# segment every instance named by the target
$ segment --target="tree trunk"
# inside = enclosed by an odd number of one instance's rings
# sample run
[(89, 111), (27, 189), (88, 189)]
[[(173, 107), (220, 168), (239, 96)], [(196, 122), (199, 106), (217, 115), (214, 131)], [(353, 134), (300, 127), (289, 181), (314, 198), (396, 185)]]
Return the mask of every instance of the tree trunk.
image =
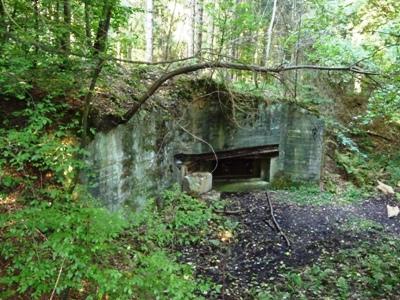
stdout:
[(195, 2), (197, 0), (190, 0), (189, 15), (189, 20), (190, 28), (189, 32), (188, 51), (188, 56), (190, 57), (194, 56), (195, 46), (195, 21), (196, 11), (195, 6), (196, 8)]
[(103, 9), (103, 11), (101, 19), (100, 19), (96, 35), (96, 39), (93, 47), (95, 51), (96, 56), (97, 56), (103, 52), (105, 51), (106, 45), (111, 18), (113, 5), (114, 1), (112, 0), (106, 0)]
[(173, 10), (169, 24), (168, 33), (167, 33), (165, 49), (164, 56), (164, 60), (168, 60), (171, 46), (170, 47), (171, 41), (171, 37), (173, 29), (174, 22), (176, 9), (177, 1), (178, 0), (175, 0), (174, 3)]
[(146, 4), (145, 23), (145, 37), (146, 41), (145, 58), (146, 61), (151, 62), (153, 61), (153, 0), (146, 0)]
[[(301, 31), (302, 16), (301, 13), (300, 13), (298, 25), (298, 30), (296, 46), (295, 51), (295, 64), (297, 65), (299, 62), (299, 51), (300, 47)], [(298, 100), (297, 99), (298, 83), (298, 70), (295, 71), (294, 88), (294, 101)]]
[(3, 1), (0, 0), (0, 56), (3, 52), (3, 48), (7, 40), (8, 28), (6, 20), (6, 9), (4, 6), (4, 5)]
[(89, 6), (88, 0), (85, 0), (84, 3), (84, 12), (85, 28), (85, 32), (87, 44), (90, 50), (92, 44), (91, 29), (91, 23), (90, 8), (90, 4)]
[(0, 30), (2, 39), (3, 41), (3, 36), (4, 36), (7, 30), (6, 25), (6, 15), (4, 6), (3, 1), (0, 0)]
[(195, 18), (195, 31), (196, 35), (195, 42), (195, 51), (194, 49), (195, 54), (201, 57), (202, 42), (203, 22), (203, 0), (197, 0), (196, 2), (195, 9), (196, 13)]
[[(39, 0), (35, 0), (33, 1), (34, 11), (34, 19), (35, 39), (38, 43), (39, 41), (40, 34), (39, 31)], [(39, 49), (38, 46), (35, 45), (34, 47), (34, 51), (35, 55), (33, 62), (33, 68), (36, 68), (37, 66), (37, 61)]]
[(71, 30), (71, 5), (70, 0), (64, 0), (63, 3), (64, 24), (65, 27), (64, 30), (62, 42), (62, 50), (65, 51), (65, 52), (67, 56), (70, 51), (71, 45), (70, 28)]
[(97, 62), (93, 70), (91, 81), (88, 93), (86, 94), (84, 102), (84, 109), (82, 117), (82, 127), (83, 131), (82, 136), (81, 146), (84, 147), (88, 144), (88, 118), (91, 106), (91, 103), (98, 78), (100, 74), (105, 60), (102, 56), (106, 49), (109, 28), (114, 4), (114, 0), (106, 0), (104, 5), (103, 10), (102, 16), (99, 22), (96, 38), (94, 46), (95, 51), (94, 54), (94, 58)]
[(213, 52), (214, 38), (215, 25), (212, 16), (208, 15), (206, 22), (207, 24), (207, 45), (208, 49), (211, 53)]
[(277, 0), (274, 0), (272, 14), (270, 22), (267, 33), (267, 40), (265, 52), (265, 64), (268, 64), (269, 62), (270, 51), (272, 39), (272, 34), (273, 28), (275, 21), (276, 12), (277, 6)]

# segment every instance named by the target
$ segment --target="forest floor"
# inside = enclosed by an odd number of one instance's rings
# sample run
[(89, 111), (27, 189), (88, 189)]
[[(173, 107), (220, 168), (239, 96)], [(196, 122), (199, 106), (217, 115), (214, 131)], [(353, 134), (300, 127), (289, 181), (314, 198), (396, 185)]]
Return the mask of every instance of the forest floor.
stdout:
[(363, 242), (374, 244), (382, 234), (396, 236), (400, 234), (400, 217), (387, 218), (386, 204), (396, 205), (396, 199), (384, 196), (376, 196), (359, 202), (343, 204), (336, 203), (321, 203), (317, 205), (303, 204), (293, 201), (291, 193), (283, 191), (269, 193), (276, 219), (282, 230), (290, 241), (290, 247), (285, 241), (274, 225), (271, 216), (267, 199), (265, 192), (233, 193), (223, 193), (222, 197), (225, 202), (225, 210), (231, 223), (232, 238), (222, 242), (215, 240), (207, 240), (199, 246), (180, 249), (182, 260), (191, 264), (195, 267), (197, 274), (210, 278), (221, 286), (220, 294), (215, 298), (226, 299), (240, 299), (253, 298), (255, 289), (263, 284), (273, 284), (281, 279), (282, 270), (305, 267), (317, 261), (323, 255), (330, 257), (342, 249), (351, 249)]

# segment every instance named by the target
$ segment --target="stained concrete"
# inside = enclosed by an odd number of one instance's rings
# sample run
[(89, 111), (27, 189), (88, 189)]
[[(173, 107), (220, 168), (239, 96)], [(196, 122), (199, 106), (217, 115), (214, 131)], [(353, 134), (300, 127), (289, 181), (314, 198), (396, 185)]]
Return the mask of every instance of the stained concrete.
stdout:
[(323, 122), (317, 117), (294, 105), (284, 104), (267, 105), (263, 102), (253, 102), (253, 110), (244, 112), (238, 111), (234, 113), (227, 103), (222, 103), (217, 97), (204, 99), (195, 98), (183, 111), (179, 121), (163, 118), (166, 112), (156, 108), (141, 112), (133, 117), (127, 124), (121, 125), (106, 133), (98, 133), (88, 148), (89, 171), (86, 175), (88, 185), (93, 195), (101, 199), (108, 208), (115, 211), (126, 205), (133, 207), (141, 207), (148, 197), (181, 180), (181, 172), (174, 160), (174, 155), (181, 153), (190, 153), (194, 154), (266, 145), (279, 144), (279, 156), (271, 161), (270, 176), (272, 180), (277, 174), (288, 177), (294, 181), (319, 181), (323, 147)]

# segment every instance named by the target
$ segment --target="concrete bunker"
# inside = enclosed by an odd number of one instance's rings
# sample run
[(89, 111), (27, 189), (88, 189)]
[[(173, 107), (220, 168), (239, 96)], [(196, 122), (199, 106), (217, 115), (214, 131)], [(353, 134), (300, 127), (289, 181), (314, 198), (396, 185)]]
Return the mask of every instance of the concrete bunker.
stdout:
[[(148, 198), (179, 182), (186, 174), (200, 172), (213, 172), (213, 187), (225, 182), (255, 181), (263, 184), (254, 186), (264, 188), (279, 176), (284, 176), (292, 181), (318, 182), (320, 178), (323, 149), (324, 124), (319, 117), (294, 104), (286, 103), (270, 103), (260, 98), (248, 99), (250, 109), (246, 111), (236, 111), (234, 116), (229, 105), (229, 99), (223, 100), (224, 93), (207, 90), (208, 98), (200, 97), (193, 92), (193, 98), (180, 107), (179, 122), (174, 118), (159, 118), (166, 112), (155, 106), (140, 112), (127, 123), (119, 126), (105, 133), (98, 133), (88, 148), (90, 154), (88, 158), (91, 173), (86, 176), (92, 194), (102, 200), (106, 206), (112, 210), (119, 209), (126, 205), (140, 208)], [(198, 93), (203, 96), (204, 91)]]

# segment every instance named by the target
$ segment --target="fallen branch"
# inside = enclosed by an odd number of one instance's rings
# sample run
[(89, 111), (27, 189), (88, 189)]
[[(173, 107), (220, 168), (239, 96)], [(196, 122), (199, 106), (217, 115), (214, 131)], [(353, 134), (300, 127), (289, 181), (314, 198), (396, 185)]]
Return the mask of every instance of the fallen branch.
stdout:
[(55, 292), (59, 282), (63, 269), (65, 261), (65, 257), (63, 260), (60, 268), (59, 271), (56, 281), (55, 285), (53, 289), (50, 297), (49, 300), (52, 300), (55, 294)]
[(180, 67), (163, 75), (151, 85), (147, 91), (140, 97), (137, 104), (127, 111), (122, 122), (122, 123), (126, 123), (159, 88), (168, 80), (176, 76), (193, 72), (205, 69), (215, 69), (220, 68), (236, 70), (249, 71), (259, 73), (278, 73), (296, 70), (307, 70), (330, 71), (350, 72), (359, 74), (370, 75), (380, 75), (376, 73), (364, 70), (355, 65), (347, 66), (334, 67), (311, 65), (304, 65), (286, 66), (282, 65), (275, 67), (267, 67), (261, 66), (227, 62), (206, 62)]
[(291, 247), (291, 245), (290, 241), (286, 235), (282, 230), (275, 217), (273, 208), (268, 192), (266, 192), (266, 196), (267, 200), (270, 210), (270, 214), (274, 224), (277, 230), (284, 239), (288, 247)]

